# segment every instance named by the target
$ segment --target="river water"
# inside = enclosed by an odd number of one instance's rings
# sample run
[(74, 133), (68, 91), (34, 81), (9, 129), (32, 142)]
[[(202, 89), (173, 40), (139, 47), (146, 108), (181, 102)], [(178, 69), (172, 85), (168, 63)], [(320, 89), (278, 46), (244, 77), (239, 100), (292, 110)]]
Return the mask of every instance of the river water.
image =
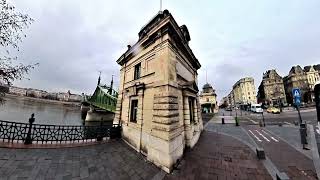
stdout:
[(6, 96), (5, 99), (6, 101), (4, 105), (0, 105), (0, 120), (19, 122), (28, 123), (28, 120), (33, 112), (35, 115), (35, 124), (43, 124), (64, 125), (82, 125), (83, 121), (81, 118), (81, 113), (80, 106), (68, 105), (58, 104), (60, 103), (41, 102), (35, 101), (31, 99), (27, 99), (16, 97)]

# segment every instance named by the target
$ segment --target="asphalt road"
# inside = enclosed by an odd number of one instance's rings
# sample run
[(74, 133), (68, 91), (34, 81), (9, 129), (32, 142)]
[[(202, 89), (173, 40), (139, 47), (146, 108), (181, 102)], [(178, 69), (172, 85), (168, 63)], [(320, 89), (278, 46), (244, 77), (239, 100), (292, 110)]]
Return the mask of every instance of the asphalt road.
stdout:
[[(281, 122), (284, 124), (290, 124), (290, 125), (295, 123), (295, 121), (298, 122), (299, 120), (298, 112), (295, 110), (291, 110), (293, 111), (288, 111), (277, 114), (268, 113), (265, 111), (263, 115), (264, 115), (265, 123), (268, 124), (276, 124)], [(258, 114), (246, 111), (243, 111), (237, 110), (237, 114), (235, 111), (226, 111), (222, 109), (219, 112), (220, 117), (221, 115), (230, 116), (230, 115), (235, 116), (237, 115), (239, 117), (240, 123), (249, 124), (259, 124), (260, 119), (262, 121), (263, 119), (262, 114)], [(316, 110), (314, 109), (302, 109), (300, 113), (303, 122), (307, 122), (309, 124), (316, 125), (317, 123), (317, 117)]]

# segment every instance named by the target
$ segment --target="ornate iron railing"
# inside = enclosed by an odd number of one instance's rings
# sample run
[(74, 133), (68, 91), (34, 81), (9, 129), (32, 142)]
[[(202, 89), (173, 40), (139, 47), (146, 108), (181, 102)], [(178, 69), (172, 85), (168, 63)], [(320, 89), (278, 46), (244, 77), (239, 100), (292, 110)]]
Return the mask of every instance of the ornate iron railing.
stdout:
[(29, 119), (29, 123), (23, 123), (4, 121), (0, 120), (0, 141), (4, 142), (21, 143), (29, 144), (33, 143), (40, 144), (76, 143), (81, 143), (91, 141), (100, 141), (104, 138), (117, 138), (121, 137), (121, 126), (118, 124), (103, 125), (95, 126), (79, 126), (57, 125), (53, 125), (33, 124), (34, 120), (33, 116)]

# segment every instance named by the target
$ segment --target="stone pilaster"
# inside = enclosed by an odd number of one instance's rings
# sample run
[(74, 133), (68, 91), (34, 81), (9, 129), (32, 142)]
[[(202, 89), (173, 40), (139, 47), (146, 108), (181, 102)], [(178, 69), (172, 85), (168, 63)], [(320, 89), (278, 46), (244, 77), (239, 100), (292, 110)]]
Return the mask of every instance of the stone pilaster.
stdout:
[(167, 172), (171, 171), (173, 166), (180, 157), (182, 156), (184, 147), (183, 142), (183, 128), (179, 122), (179, 111), (178, 96), (174, 95), (159, 93), (161, 94), (155, 94), (154, 97), (153, 116), (152, 123), (149, 149), (148, 154), (148, 159), (158, 165)]
[(122, 123), (121, 120), (122, 102), (122, 92), (119, 92), (119, 94), (117, 100), (116, 109), (114, 118), (113, 123), (116, 124), (120, 123), (120, 124)]

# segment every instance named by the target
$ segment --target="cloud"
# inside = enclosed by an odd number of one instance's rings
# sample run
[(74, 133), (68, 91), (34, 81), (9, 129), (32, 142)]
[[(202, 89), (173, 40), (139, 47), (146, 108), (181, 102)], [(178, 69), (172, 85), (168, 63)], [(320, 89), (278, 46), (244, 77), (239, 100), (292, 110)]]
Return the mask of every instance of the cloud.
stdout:
[[(320, 50), (320, 25), (316, 17), (320, 15), (318, 9), (320, 2), (316, 0), (304, 1), (285, 0), (280, 2), (276, 0), (266, 1), (245, 0), (240, 2), (230, 1), (201, 1), (185, 0), (181, 6), (181, 0), (163, 1), (163, 8), (167, 8), (174, 16), (179, 25), (187, 24), (191, 37), (190, 46), (202, 65), (198, 73), (199, 87), (206, 83), (206, 71), (208, 75), (208, 80), (217, 90), (219, 99), (228, 94), (235, 82), (243, 77), (251, 76), (255, 78), (255, 83), (257, 87), (261, 80), (263, 72), (269, 69), (276, 68), (282, 76), (286, 75), (292, 66), (298, 64), (305, 65), (319, 63)], [(25, 1), (12, 1), (19, 10), (30, 15), (36, 20), (27, 31), (27, 37), (21, 44), (21, 51), (17, 53), (20, 60), (26, 63), (40, 62), (40, 66), (28, 75), (31, 80), (16, 81), (16, 85), (39, 88), (54, 91), (58, 90), (65, 91), (69, 89), (75, 92), (92, 93), (97, 82), (98, 71), (102, 71), (102, 81), (109, 84), (111, 75), (115, 75), (115, 85), (119, 85), (119, 66), (116, 61), (126, 49), (126, 45), (135, 43), (138, 39), (138, 31), (159, 11), (159, 2), (142, 0), (132, 1), (108, 1), (102, 0), (88, 1), (70, 0), (66, 1), (60, 0), (45, 1), (39, 0)]]

